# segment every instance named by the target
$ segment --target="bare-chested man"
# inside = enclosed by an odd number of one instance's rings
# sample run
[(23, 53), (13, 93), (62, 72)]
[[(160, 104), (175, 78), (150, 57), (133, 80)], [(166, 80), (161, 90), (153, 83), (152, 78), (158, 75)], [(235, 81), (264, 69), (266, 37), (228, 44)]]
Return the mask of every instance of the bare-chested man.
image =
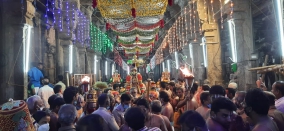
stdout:
[(171, 123), (173, 120), (173, 113), (174, 113), (172, 105), (170, 103), (170, 98), (169, 94), (165, 91), (160, 91), (160, 92), (159, 98), (162, 104), (162, 110), (161, 114), (167, 117), (168, 117), (168, 118), (170, 121)]
[(210, 118), (208, 118), (207, 123), (208, 129), (211, 131), (228, 131), (230, 127), (232, 120), (233, 113), (236, 109), (236, 107), (234, 103), (228, 99), (224, 97), (219, 97), (213, 101), (211, 105)]
[(168, 131), (172, 131), (172, 127), (170, 122), (168, 118), (165, 116), (161, 114), (162, 109), (162, 105), (160, 101), (159, 100), (155, 100), (151, 102), (151, 111), (152, 113), (160, 116), (164, 119), (166, 126), (166, 127)]
[(163, 131), (168, 131), (166, 127), (166, 125), (163, 118), (162, 117), (155, 114), (152, 114), (150, 111), (150, 107), (148, 106), (150, 106), (146, 99), (140, 99), (139, 101), (138, 99), (137, 106), (141, 108), (142, 108), (145, 113), (146, 117), (146, 119), (145, 126), (150, 127), (155, 127), (159, 128)]
[(269, 107), (270, 107), (269, 100), (266, 96), (264, 92), (260, 89), (259, 88), (255, 88), (248, 91), (247, 92), (245, 99), (245, 112), (250, 119), (251, 119), (255, 126), (254, 127), (252, 130), (253, 131), (279, 131), (279, 130), (276, 124), (268, 115)]
[(179, 108), (183, 107), (184, 105), (185, 107), (185, 111), (191, 110), (195, 110), (199, 107), (198, 106), (197, 100), (196, 102), (193, 98), (194, 94), (192, 92), (188, 91), (187, 96), (186, 94), (185, 99), (179, 102), (176, 107)]

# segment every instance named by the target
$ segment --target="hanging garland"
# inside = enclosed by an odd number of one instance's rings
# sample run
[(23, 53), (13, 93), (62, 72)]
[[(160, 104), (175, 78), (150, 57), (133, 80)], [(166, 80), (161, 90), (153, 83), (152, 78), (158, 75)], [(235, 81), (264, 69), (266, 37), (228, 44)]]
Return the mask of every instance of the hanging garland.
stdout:
[(95, 50), (96, 51), (100, 52), (105, 53), (108, 51), (106, 50), (111, 50), (112, 52), (113, 48), (113, 43), (108, 37), (105, 33), (101, 32), (98, 28), (91, 23), (90, 26), (90, 35), (91, 43), (90, 48)]
[(151, 2), (144, 0), (135, 1), (131, 0), (96, 0), (97, 6), (101, 13), (103, 17), (108, 18), (125, 18), (134, 17), (152, 16), (163, 15), (166, 10), (168, 4), (168, 0), (161, 0), (149, 1)]
[(127, 37), (135, 35), (144, 36), (149, 36), (157, 34), (159, 30), (159, 28), (157, 28), (152, 31), (148, 31), (140, 30), (136, 29), (129, 32), (120, 32), (114, 31), (115, 34), (119, 36), (126, 37)]
[(138, 49), (148, 49), (152, 47), (152, 45), (150, 44), (146, 44), (142, 46), (143, 45), (135, 45), (127, 46), (129, 45), (124, 46), (123, 44), (119, 44), (125, 49), (133, 49), (137, 48)]
[(132, 25), (129, 27), (123, 27), (122, 29), (118, 29), (116, 26), (110, 25), (109, 24), (109, 28), (110, 28), (115, 31), (118, 32), (128, 32), (132, 31), (136, 29), (145, 30), (152, 30), (160, 27), (162, 22), (160, 20), (160, 22), (150, 25), (142, 25), (136, 24)]
[(155, 38), (157, 35), (145, 36), (140, 36), (134, 35), (132, 36), (125, 37), (119, 36), (117, 36), (117, 39), (119, 39), (123, 41), (127, 41), (127, 42), (136, 40), (137, 42), (139, 40), (144, 41)]
[(139, 48), (129, 49), (125, 49), (125, 52), (128, 53), (136, 53), (137, 51), (140, 52), (149, 52), (151, 49), (151, 47), (147, 48)]
[(124, 48), (126, 48), (136, 46), (140, 48), (151, 46), (152, 46), (153, 43), (149, 43), (151, 44), (119, 44)]
[(119, 38), (117, 42), (123, 44), (132, 44), (136, 42), (139, 42), (143, 44), (148, 44), (154, 42), (154, 39), (156, 38), (151, 38), (153, 39), (146, 40), (144, 41), (140, 40), (136, 41), (138, 40), (128, 41), (124, 41), (120, 39)]

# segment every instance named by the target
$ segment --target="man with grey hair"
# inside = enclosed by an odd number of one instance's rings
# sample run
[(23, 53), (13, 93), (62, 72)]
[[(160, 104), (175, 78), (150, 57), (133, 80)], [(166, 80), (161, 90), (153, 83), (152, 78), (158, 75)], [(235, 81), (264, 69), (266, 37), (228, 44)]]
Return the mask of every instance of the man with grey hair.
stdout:
[(30, 114), (32, 115), (36, 112), (43, 109), (44, 108), (44, 104), (41, 98), (39, 97), (41, 96), (35, 95), (30, 97), (26, 100)]
[(75, 128), (74, 122), (75, 123), (77, 119), (77, 111), (75, 106), (71, 104), (66, 104), (62, 106), (61, 107), (58, 113), (58, 121), (61, 125), (61, 126), (58, 131), (76, 131)]
[(162, 104), (159, 100), (155, 100), (151, 102), (151, 109), (152, 113), (157, 115), (163, 118), (165, 122), (167, 130), (169, 131), (173, 131), (173, 129), (169, 120), (167, 117), (161, 114), (162, 108)]
[(34, 95), (34, 96), (29, 97), (26, 101), (31, 117), (33, 124), (36, 130), (37, 130), (38, 126), (38, 125), (35, 120), (32, 116), (32, 115), (38, 111), (43, 109), (44, 105), (43, 101), (42, 100), (38, 95)]

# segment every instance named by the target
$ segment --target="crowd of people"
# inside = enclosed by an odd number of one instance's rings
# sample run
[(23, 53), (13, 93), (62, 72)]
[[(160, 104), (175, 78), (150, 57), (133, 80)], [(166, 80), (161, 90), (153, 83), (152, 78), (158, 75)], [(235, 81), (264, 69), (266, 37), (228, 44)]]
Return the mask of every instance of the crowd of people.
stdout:
[[(246, 91), (239, 91), (237, 83), (231, 82), (226, 88), (216, 84), (211, 86), (207, 84), (199, 85), (195, 83), (190, 87), (186, 87), (183, 79), (178, 79), (178, 82), (173, 81), (167, 82), (163, 81), (156, 83), (151, 81), (151, 87), (148, 87), (149, 91), (139, 94), (136, 87), (132, 87), (129, 91), (121, 92), (120, 85), (114, 83), (111, 88), (104, 82), (96, 82), (94, 87), (85, 92), (82, 87), (65, 86), (63, 82), (63, 76), (59, 75), (56, 85), (51, 87), (48, 78), (39, 79), (40, 84), (33, 78), (29, 88), (29, 98), (25, 99), (33, 126), (36, 131), (284, 131), (284, 81), (278, 81), (273, 84), (271, 91), (265, 91), (260, 88), (253, 88)], [(31, 72), (30, 76), (42, 76)], [(4, 107), (11, 110), (7, 104)]]

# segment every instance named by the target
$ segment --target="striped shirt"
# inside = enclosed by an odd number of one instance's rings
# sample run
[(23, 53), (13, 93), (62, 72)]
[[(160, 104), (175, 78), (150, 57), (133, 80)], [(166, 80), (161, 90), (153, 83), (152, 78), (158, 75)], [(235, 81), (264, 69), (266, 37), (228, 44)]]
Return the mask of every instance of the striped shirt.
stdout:
[(149, 128), (145, 126), (143, 128), (138, 130), (139, 131), (160, 131), (162, 130), (156, 127)]

